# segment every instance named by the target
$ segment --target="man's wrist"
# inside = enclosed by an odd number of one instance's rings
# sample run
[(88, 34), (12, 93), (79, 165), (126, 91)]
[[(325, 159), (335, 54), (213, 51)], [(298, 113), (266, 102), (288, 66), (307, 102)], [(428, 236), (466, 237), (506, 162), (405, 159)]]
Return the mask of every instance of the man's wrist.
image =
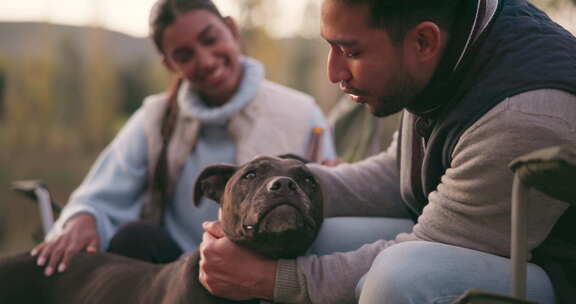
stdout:
[(262, 272), (262, 276), (257, 284), (259, 292), (259, 298), (272, 301), (274, 300), (275, 280), (276, 280), (277, 266), (278, 262), (275, 260), (265, 260), (263, 264), (264, 268)]
[(298, 277), (296, 260), (278, 260), (277, 263), (276, 274), (273, 299), (275, 302), (288, 303), (305, 303), (309, 302), (306, 292), (301, 286)]

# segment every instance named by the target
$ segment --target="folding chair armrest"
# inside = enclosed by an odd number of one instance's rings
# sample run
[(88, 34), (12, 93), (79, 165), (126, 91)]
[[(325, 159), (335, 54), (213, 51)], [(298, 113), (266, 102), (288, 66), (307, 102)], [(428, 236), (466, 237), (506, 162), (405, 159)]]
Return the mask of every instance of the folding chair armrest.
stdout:
[(512, 161), (509, 166), (526, 186), (534, 188), (554, 198), (574, 204), (576, 203), (576, 145), (565, 145), (563, 146), (555, 146), (538, 150), (520, 157)]
[(37, 203), (41, 220), (44, 237), (50, 230), (54, 223), (54, 214), (60, 212), (60, 208), (53, 200), (49, 190), (44, 182), (37, 180), (19, 180), (12, 183), (13, 190), (17, 191)]

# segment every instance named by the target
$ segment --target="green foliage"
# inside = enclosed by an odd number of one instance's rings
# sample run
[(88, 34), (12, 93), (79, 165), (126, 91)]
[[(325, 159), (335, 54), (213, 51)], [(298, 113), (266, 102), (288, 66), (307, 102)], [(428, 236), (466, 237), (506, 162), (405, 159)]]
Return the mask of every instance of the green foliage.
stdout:
[(141, 105), (143, 98), (149, 95), (163, 90), (167, 85), (167, 73), (164, 68), (147, 61), (140, 61), (125, 66), (122, 70), (118, 71), (118, 80), (122, 89), (122, 103), (120, 109), (121, 115), (129, 115), (132, 113)]
[(6, 88), (6, 77), (5, 73), (6, 73), (1, 62), (0, 63), (0, 122), (1, 122), (4, 115), (5, 94)]
[[(126, 119), (140, 104), (144, 96), (163, 89), (166, 81), (160, 62), (144, 57), (133, 61), (119, 60), (111, 41), (102, 30), (89, 29), (82, 35), (62, 35), (46, 30), (41, 31), (42, 50), (34, 49), (35, 54), (23, 52), (17, 56), (0, 55), (0, 114), (0, 168), (0, 236), (0, 255), (30, 249), (33, 244), (31, 237), (39, 226), (39, 219), (36, 207), (10, 189), (10, 182), (21, 179), (41, 179), (46, 181), (60, 202), (65, 202), (67, 197), (80, 182), (99, 153), (116, 133)], [(77, 38), (83, 38), (85, 43), (79, 44)]]

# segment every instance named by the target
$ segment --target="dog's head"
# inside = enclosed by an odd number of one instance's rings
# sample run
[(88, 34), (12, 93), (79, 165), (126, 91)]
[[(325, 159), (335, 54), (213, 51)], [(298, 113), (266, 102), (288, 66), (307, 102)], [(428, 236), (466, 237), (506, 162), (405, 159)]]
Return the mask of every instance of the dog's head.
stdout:
[(224, 232), (230, 239), (241, 245), (252, 249), (266, 256), (277, 258), (292, 258), (304, 253), (316, 237), (323, 219), (323, 200), (320, 185), (316, 179), (300, 160), (261, 156), (241, 166), (222, 164), (207, 167), (200, 174), (195, 185), (194, 198), (195, 205), (199, 204), (201, 197), (205, 196), (221, 204), (221, 221)]

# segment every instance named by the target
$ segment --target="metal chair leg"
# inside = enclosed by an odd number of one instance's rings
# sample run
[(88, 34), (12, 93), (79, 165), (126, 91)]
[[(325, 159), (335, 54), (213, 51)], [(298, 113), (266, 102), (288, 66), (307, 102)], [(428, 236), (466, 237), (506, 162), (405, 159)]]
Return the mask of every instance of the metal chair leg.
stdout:
[(23, 180), (21, 181), (16, 181), (12, 183), (12, 188), (38, 203), (38, 207), (41, 218), (42, 225), (42, 229), (44, 236), (50, 231), (54, 223), (54, 213), (60, 212), (60, 207), (52, 200), (52, 196), (44, 183), (37, 180)]
[(526, 294), (527, 244), (527, 225), (526, 212), (529, 196), (530, 188), (525, 185), (517, 174), (515, 174), (513, 182), (512, 195), (512, 220), (511, 251), (512, 273), (512, 296), (525, 300)]

